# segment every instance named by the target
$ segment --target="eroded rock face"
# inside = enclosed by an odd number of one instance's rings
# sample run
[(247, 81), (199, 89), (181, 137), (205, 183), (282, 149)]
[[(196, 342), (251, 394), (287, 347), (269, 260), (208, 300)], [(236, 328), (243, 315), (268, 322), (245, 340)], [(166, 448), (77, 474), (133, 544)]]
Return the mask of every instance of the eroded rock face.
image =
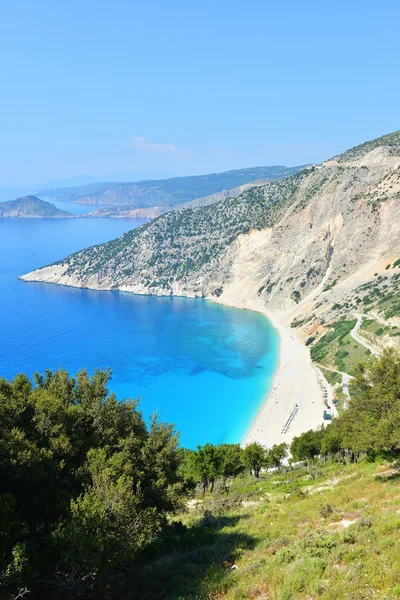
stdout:
[(227, 198), (209, 206), (175, 211), (168, 213), (112, 242), (81, 251), (56, 264), (26, 275), (23, 279), (31, 281), (50, 281), (61, 284), (98, 289), (117, 289), (138, 293), (166, 295), (205, 296), (237, 306), (245, 304), (246, 298), (283, 313), (289, 318), (313, 314), (320, 318), (328, 314), (333, 302), (371, 277), (371, 271), (382, 269), (387, 257), (400, 257), (400, 133), (396, 132), (348, 151), (340, 156), (281, 181), (272, 182), (247, 190), (235, 198)]

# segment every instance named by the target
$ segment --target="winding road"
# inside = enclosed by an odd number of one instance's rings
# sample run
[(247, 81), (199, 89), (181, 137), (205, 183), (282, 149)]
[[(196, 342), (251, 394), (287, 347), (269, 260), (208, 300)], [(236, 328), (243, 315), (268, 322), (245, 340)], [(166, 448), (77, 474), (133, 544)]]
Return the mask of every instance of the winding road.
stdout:
[[(322, 370), (318, 371), (323, 375), (323, 369), (336, 373), (340, 374), (342, 377), (342, 388), (343, 392), (346, 397), (346, 401), (344, 403), (344, 408), (346, 408), (348, 401), (350, 397), (349, 390), (349, 381), (354, 377), (348, 374), (348, 373), (336, 370), (317, 363), (316, 366)], [(362, 315), (358, 313), (356, 323), (354, 327), (350, 332), (350, 334), (354, 340), (370, 351), (374, 356), (379, 357), (380, 353), (376, 349), (371, 346), (362, 338), (358, 335), (358, 331), (362, 323)], [(329, 398), (329, 401), (332, 401), (333, 396), (333, 387), (324, 379), (327, 387), (329, 391), (329, 394), (332, 398)]]
[(361, 338), (358, 334), (359, 329), (362, 323), (362, 315), (358, 314), (357, 317), (357, 321), (354, 327), (350, 332), (350, 334), (353, 338), (353, 339), (359, 343), (371, 352), (374, 356), (379, 357), (380, 353), (366, 342), (363, 338)]

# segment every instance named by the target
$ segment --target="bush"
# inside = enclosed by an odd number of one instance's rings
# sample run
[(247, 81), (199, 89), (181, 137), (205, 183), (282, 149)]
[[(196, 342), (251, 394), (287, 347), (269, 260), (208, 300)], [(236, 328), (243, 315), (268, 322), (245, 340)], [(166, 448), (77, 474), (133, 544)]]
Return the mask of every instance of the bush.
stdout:
[(324, 505), (320, 507), (320, 515), (324, 518), (330, 517), (332, 515), (333, 511), (333, 510), (330, 504), (324, 504)]
[(109, 395), (106, 386), (110, 376), (109, 371), (98, 371), (90, 378), (85, 370), (72, 379), (65, 370), (35, 376), (35, 384), (20, 374), (11, 383), (0, 378), (0, 479), (2, 483), (0, 498), (0, 585), (4, 597), (15, 597), (22, 588), (32, 592), (32, 596), (48, 598), (65, 592), (69, 599), (86, 596), (94, 590), (101, 595), (106, 587), (117, 579), (122, 580), (124, 571), (159, 534), (166, 527), (166, 514), (180, 506), (182, 489), (177, 477), (179, 454), (177, 448), (178, 439), (172, 427), (152, 419), (149, 428), (145, 423), (135, 401), (118, 402), (113, 394)]

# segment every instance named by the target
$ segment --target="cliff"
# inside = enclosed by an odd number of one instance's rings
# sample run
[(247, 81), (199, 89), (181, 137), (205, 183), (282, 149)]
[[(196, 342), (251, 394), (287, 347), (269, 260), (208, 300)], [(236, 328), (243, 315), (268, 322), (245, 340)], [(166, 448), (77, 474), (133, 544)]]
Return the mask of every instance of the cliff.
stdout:
[[(198, 296), (236, 307), (259, 310), (273, 316), (276, 323), (292, 327), (310, 350), (312, 360), (322, 368), (326, 385), (331, 384), (329, 396), (340, 408), (347, 403), (349, 378), (360, 360), (368, 363), (386, 346), (400, 347), (400, 131), (351, 149), (319, 166), (308, 168), (288, 178), (247, 189), (236, 197), (229, 197), (209, 205), (169, 212), (111, 242), (83, 250), (61, 261), (23, 276), (25, 281), (43, 281), (102, 290), (120, 290), (140, 294)], [(309, 364), (298, 381), (316, 380)], [(283, 395), (281, 370), (278, 374), (281, 404)], [(287, 329), (282, 344), (293, 336)], [(282, 356), (292, 351), (285, 347)]]
[(212, 297), (238, 304), (250, 296), (260, 298), (267, 307), (297, 313), (312, 307), (325, 313), (331, 303), (347, 289), (368, 279), (371, 270), (381, 272), (393, 256), (399, 254), (400, 234), (399, 222), (400, 212), (400, 132), (374, 141), (285, 179), (249, 189), (235, 198), (229, 198), (208, 206), (170, 212), (116, 240), (79, 252), (64, 260), (24, 276), (24, 280), (38, 280), (98, 289), (120, 289), (137, 293), (174, 294)]

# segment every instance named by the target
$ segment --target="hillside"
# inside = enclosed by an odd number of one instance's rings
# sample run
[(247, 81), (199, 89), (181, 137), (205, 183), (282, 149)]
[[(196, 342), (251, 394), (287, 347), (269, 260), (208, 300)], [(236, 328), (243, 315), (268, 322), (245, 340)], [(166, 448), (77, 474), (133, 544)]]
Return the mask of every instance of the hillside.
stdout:
[(156, 415), (146, 424), (137, 401), (119, 398), (108, 390), (111, 371), (96, 370), (91, 377), (85, 369), (72, 376), (63, 369), (34, 374), (33, 381), (21, 373), (12, 380), (0, 379), (1, 448), (0, 539), (0, 595), (3, 600), (15, 600), (22, 592), (27, 598), (62, 600), (98, 599), (121, 600), (365, 600), (369, 598), (399, 599), (400, 519), (399, 499), (400, 455), (400, 354), (387, 350), (371, 369), (358, 368), (348, 409), (326, 427), (297, 436), (291, 444), (274, 445), (267, 450), (257, 443), (242, 448), (239, 444), (205, 444), (193, 450), (182, 448), (173, 425), (161, 422)]
[[(252, 188), (236, 198), (228, 199), (209, 206), (170, 212), (141, 227), (126, 234), (117, 240), (77, 253), (66, 260), (45, 269), (38, 270), (24, 280), (50, 276), (54, 282), (107, 289), (134, 285), (133, 291), (144, 292), (148, 290), (163, 294), (186, 292), (190, 295), (206, 295), (209, 285), (210, 273), (219, 268), (222, 256), (238, 236), (256, 228), (262, 229), (278, 219), (289, 197), (296, 189), (296, 180), (290, 178), (265, 186)], [(272, 193), (266, 200), (269, 188)], [(203, 280), (198, 281), (199, 274)], [(295, 177), (303, 178), (303, 174)]]
[(75, 216), (65, 211), (59, 210), (57, 207), (50, 203), (42, 200), (34, 196), (30, 195), (13, 200), (0, 203), (0, 217), (4, 218), (8, 217), (12, 218), (16, 217), (21, 218), (65, 218), (72, 217)]
[(136, 597), (151, 600), (209, 599), (230, 600), (363, 600), (371, 598), (398, 599), (400, 592), (397, 566), (400, 555), (398, 532), (400, 521), (398, 505), (398, 469), (383, 461), (373, 464), (336, 464), (319, 462), (307, 468), (303, 466), (268, 475), (258, 480), (247, 477), (235, 479), (226, 494), (222, 488), (204, 498), (200, 494), (189, 503), (189, 512), (178, 517), (183, 523), (167, 544), (161, 545), (158, 554), (146, 562), (135, 579)]
[(313, 312), (320, 319), (330, 314), (337, 299), (373, 279), (375, 272), (391, 281), (399, 266), (394, 264), (400, 255), (400, 230), (392, 224), (399, 222), (400, 166), (400, 132), (380, 139), (353, 152), (347, 160), (348, 153), (284, 179), (247, 190), (235, 198), (228, 198), (213, 205), (170, 212), (114, 241), (76, 253), (69, 258), (25, 276), (27, 280), (50, 280), (57, 283), (101, 289), (121, 289), (138, 293), (175, 294), (212, 297), (245, 305), (247, 297), (253, 297), (272, 309), (283, 313), (292, 320), (297, 316), (301, 320)]
[[(400, 271), (400, 132), (395, 132), (352, 149), (318, 166), (308, 168), (287, 178), (247, 189), (236, 197), (223, 199), (212, 205), (170, 212), (114, 241), (79, 252), (66, 259), (22, 277), (26, 281), (43, 281), (96, 289), (116, 289), (142, 294), (198, 296), (237, 307), (268, 311), (284, 327), (291, 327), (310, 350), (313, 361), (318, 364), (340, 408), (345, 402), (349, 377), (359, 359), (373, 360), (373, 354), (388, 345), (399, 347)], [(310, 374), (318, 379), (322, 373)]]
[(160, 206), (155, 206), (147, 208), (134, 208), (127, 206), (111, 206), (109, 207), (103, 207), (95, 209), (87, 213), (80, 215), (83, 218), (115, 218), (152, 219), (162, 215), (170, 210), (174, 210), (174, 207)]
[(263, 167), (248, 168), (219, 173), (196, 176), (179, 177), (163, 180), (153, 180), (130, 183), (97, 183), (71, 188), (61, 188), (42, 190), (42, 195), (64, 200), (82, 203), (116, 206), (129, 206), (133, 208), (162, 207), (178, 205), (195, 199), (234, 188), (261, 179), (279, 179), (297, 172), (301, 167), (269, 166)]
[(258, 187), (264, 185), (270, 181), (270, 179), (264, 178), (259, 180), (249, 182), (229, 190), (223, 190), (219, 192), (216, 192), (207, 196), (194, 199), (179, 206), (181, 208), (196, 208), (210, 205), (226, 199), (232, 197), (236, 197), (247, 190), (253, 187)]
[(134, 208), (127, 206), (110, 207), (108, 208), (104, 207), (95, 210), (83, 216), (88, 217), (132, 218), (148, 218), (152, 219), (173, 210), (188, 208), (194, 208), (211, 205), (230, 197), (238, 196), (244, 191), (252, 187), (262, 186), (268, 181), (262, 178), (262, 180), (251, 182), (235, 188), (215, 193), (205, 197), (199, 198), (180, 204), (168, 206), (154, 206), (147, 208)]

